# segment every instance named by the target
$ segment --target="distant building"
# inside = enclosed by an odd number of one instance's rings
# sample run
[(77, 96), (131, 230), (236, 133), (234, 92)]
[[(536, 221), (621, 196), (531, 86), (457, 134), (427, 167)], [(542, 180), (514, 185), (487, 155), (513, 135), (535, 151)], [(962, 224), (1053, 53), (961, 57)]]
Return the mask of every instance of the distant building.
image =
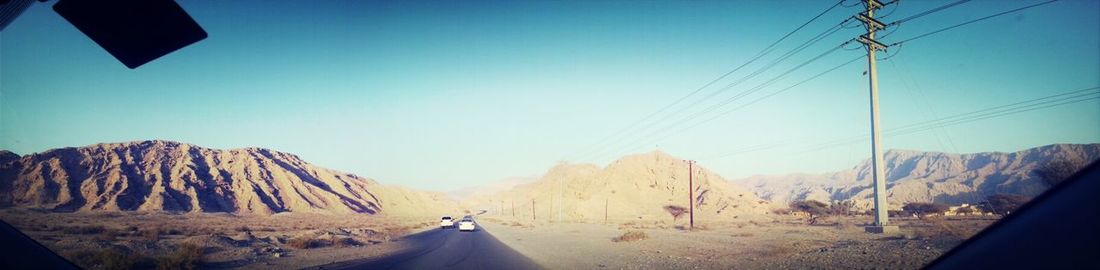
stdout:
[(982, 212), (980, 208), (967, 204), (963, 204), (958, 206), (952, 206), (942, 214), (945, 216), (973, 216), (992, 215), (992, 213), (988, 213)]

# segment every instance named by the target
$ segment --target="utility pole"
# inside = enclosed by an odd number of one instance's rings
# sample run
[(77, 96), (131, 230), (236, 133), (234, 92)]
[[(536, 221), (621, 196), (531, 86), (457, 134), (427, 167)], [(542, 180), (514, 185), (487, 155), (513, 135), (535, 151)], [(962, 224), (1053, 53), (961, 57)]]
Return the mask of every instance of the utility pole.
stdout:
[(513, 198), (511, 207), (512, 217), (515, 218), (515, 209), (514, 200)]
[(559, 198), (558, 203), (558, 222), (561, 223), (563, 217), (562, 216), (562, 209), (564, 205), (564, 195), (563, 197), (564, 189), (564, 178), (563, 178), (559, 180), (559, 190), (558, 194)]
[(604, 224), (607, 224), (608, 220), (608, 198), (605, 198), (605, 219)]
[(881, 146), (879, 102), (876, 62), (876, 52), (880, 50), (886, 51), (887, 46), (875, 40), (875, 32), (886, 27), (882, 22), (874, 19), (874, 12), (885, 5), (877, 0), (865, 0), (866, 11), (855, 16), (866, 25), (867, 33), (858, 37), (858, 41), (864, 44), (867, 50), (869, 85), (870, 91), (871, 123), (872, 174), (875, 215), (874, 225), (865, 228), (867, 232), (876, 233), (889, 233), (897, 231), (897, 226), (890, 226), (888, 220), (888, 213), (886, 207), (886, 191), (883, 156)]
[(689, 166), (689, 189), (688, 187), (689, 195), (689, 223), (690, 229), (694, 229), (694, 201), (693, 189), (694, 191), (693, 178), (694, 172), (693, 165), (697, 162), (693, 160), (685, 160)]
[(536, 217), (535, 205), (535, 201), (536, 200), (532, 199), (532, 219), (534, 220), (538, 219)]

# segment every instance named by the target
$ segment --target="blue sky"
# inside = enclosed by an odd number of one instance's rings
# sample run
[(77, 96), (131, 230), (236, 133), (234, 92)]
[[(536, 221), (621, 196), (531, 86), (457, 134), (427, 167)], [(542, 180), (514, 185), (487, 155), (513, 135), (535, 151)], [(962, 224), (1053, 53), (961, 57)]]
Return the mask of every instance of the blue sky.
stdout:
[[(807, 146), (868, 133), (867, 83), (862, 60), (783, 93), (695, 127), (650, 138), (647, 134), (693, 125), (668, 126), (694, 112), (757, 85), (859, 34), (859, 28), (841, 30), (757, 77), (626, 138), (615, 137), (604, 152), (589, 147), (732, 69), (834, 2), (736, 1), (647, 2), (589, 1), (565, 2), (415, 2), (383, 3), (376, 1), (179, 1), (206, 30), (210, 38), (134, 70), (127, 69), (43, 4), (36, 4), (0, 34), (0, 148), (24, 154), (60, 147), (149, 139), (175, 140), (215, 148), (264, 147), (297, 154), (315, 164), (374, 178), (384, 183), (444, 191), (514, 176), (537, 176), (559, 161), (605, 163), (619, 156), (658, 149), (683, 158), (690, 158), (730, 179), (759, 174), (832, 171), (847, 168), (870, 155), (867, 143), (848, 144), (814, 151), (803, 151)], [(1100, 85), (1100, 1), (1062, 1), (973, 24), (910, 42), (879, 66), (883, 124), (887, 129), (960, 113)], [(952, 152), (1011, 151), (1053, 143), (1100, 143), (1100, 103), (1095, 100), (886, 138), (885, 147)], [(887, 43), (1038, 1), (975, 1), (904, 23), (885, 39)], [(858, 11), (854, 8), (837, 8), (779, 45), (776, 51), (715, 85), (724, 86)], [(730, 107), (794, 83), (863, 54), (859, 51), (839, 50), (797, 71)], [(942, 5), (947, 1), (905, 1), (882, 20), (888, 22)], [(760, 145), (778, 145), (767, 150), (727, 156), (722, 154)]]

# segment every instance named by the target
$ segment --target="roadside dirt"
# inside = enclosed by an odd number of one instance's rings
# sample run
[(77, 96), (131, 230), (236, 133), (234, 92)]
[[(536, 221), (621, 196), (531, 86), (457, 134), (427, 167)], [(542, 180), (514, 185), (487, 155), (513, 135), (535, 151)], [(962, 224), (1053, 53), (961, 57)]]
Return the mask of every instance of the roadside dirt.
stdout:
[[(279, 214), (271, 216), (241, 216), (222, 213), (212, 214), (177, 214), (134, 212), (58, 213), (28, 209), (2, 209), (0, 213), (0, 220), (7, 222), (62, 256), (87, 269), (106, 269), (134, 267), (143, 268), (155, 268), (163, 266), (172, 269), (190, 265), (205, 269), (237, 268), (242, 269), (300, 269), (341, 261), (385, 256), (407, 248), (400, 240), (403, 236), (436, 227), (435, 218), (386, 218), (374, 216), (302, 214)], [(193, 247), (197, 252), (187, 253), (188, 247)]]
[[(993, 219), (956, 219), (896, 220), (903, 232), (896, 235), (865, 234), (861, 225), (870, 221), (870, 217), (858, 216), (829, 218), (820, 225), (808, 225), (801, 218), (786, 216), (767, 222), (723, 223), (698, 223), (694, 231), (685, 230), (679, 225), (669, 226), (662, 222), (647, 223), (635, 221), (617, 224), (559, 223), (535, 222), (497, 218), (482, 218), (484, 227), (497, 238), (538, 263), (550, 269), (834, 269), (882, 268), (891, 269), (918, 269), (966, 238), (992, 223)], [(623, 240), (629, 231), (634, 236)]]

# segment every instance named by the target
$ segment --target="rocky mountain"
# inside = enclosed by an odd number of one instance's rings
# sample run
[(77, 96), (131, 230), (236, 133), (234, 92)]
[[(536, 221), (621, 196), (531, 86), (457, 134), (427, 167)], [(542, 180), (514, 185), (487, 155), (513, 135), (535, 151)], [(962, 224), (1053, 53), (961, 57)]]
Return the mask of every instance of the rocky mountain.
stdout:
[(560, 219), (571, 221), (603, 221), (606, 207), (609, 220), (672, 219), (665, 206), (688, 207), (688, 201), (693, 198), (697, 218), (718, 219), (743, 219), (766, 213), (768, 208), (767, 202), (759, 199), (748, 189), (735, 185), (703, 167), (696, 166), (694, 180), (695, 188), (694, 197), (690, 197), (688, 191), (688, 165), (680, 159), (659, 151), (623, 157), (603, 168), (590, 164), (558, 164), (535, 182), (520, 185), (503, 192), (472, 199), (467, 204), (490, 212), (510, 215), (514, 208), (516, 217), (543, 219), (547, 218)]
[(97, 144), (84, 147), (61, 148), (24, 156), (0, 165), (0, 206), (19, 206), (40, 207), (61, 211), (93, 211), (97, 210), (122, 211), (221, 212), (267, 215), (284, 212), (303, 212), (341, 214), (433, 215), (447, 211), (452, 204), (442, 194), (417, 191), (400, 187), (383, 185), (373, 180), (312, 165), (294, 155), (260, 148), (221, 150), (168, 141), (143, 141), (139, 142)]
[[(991, 152), (967, 154), (956, 154), (902, 150), (889, 150), (884, 155), (888, 200), (893, 209), (909, 202), (935, 202), (953, 204), (978, 202), (990, 195), (1001, 193), (1034, 196), (1049, 188), (1039, 171), (1058, 162), (1078, 169), (1100, 158), (1100, 144), (1055, 144), (1009, 153)], [(811, 199), (825, 202), (851, 200), (859, 206), (870, 207), (872, 198), (870, 171), (870, 161), (866, 160), (853, 168), (837, 172), (821, 174), (794, 174), (778, 176), (755, 176), (734, 181), (749, 187), (760, 197), (779, 204), (784, 204), (790, 201)]]
[(4, 150), (0, 150), (0, 165), (8, 163), (16, 160), (20, 158), (20, 156), (12, 152)]

